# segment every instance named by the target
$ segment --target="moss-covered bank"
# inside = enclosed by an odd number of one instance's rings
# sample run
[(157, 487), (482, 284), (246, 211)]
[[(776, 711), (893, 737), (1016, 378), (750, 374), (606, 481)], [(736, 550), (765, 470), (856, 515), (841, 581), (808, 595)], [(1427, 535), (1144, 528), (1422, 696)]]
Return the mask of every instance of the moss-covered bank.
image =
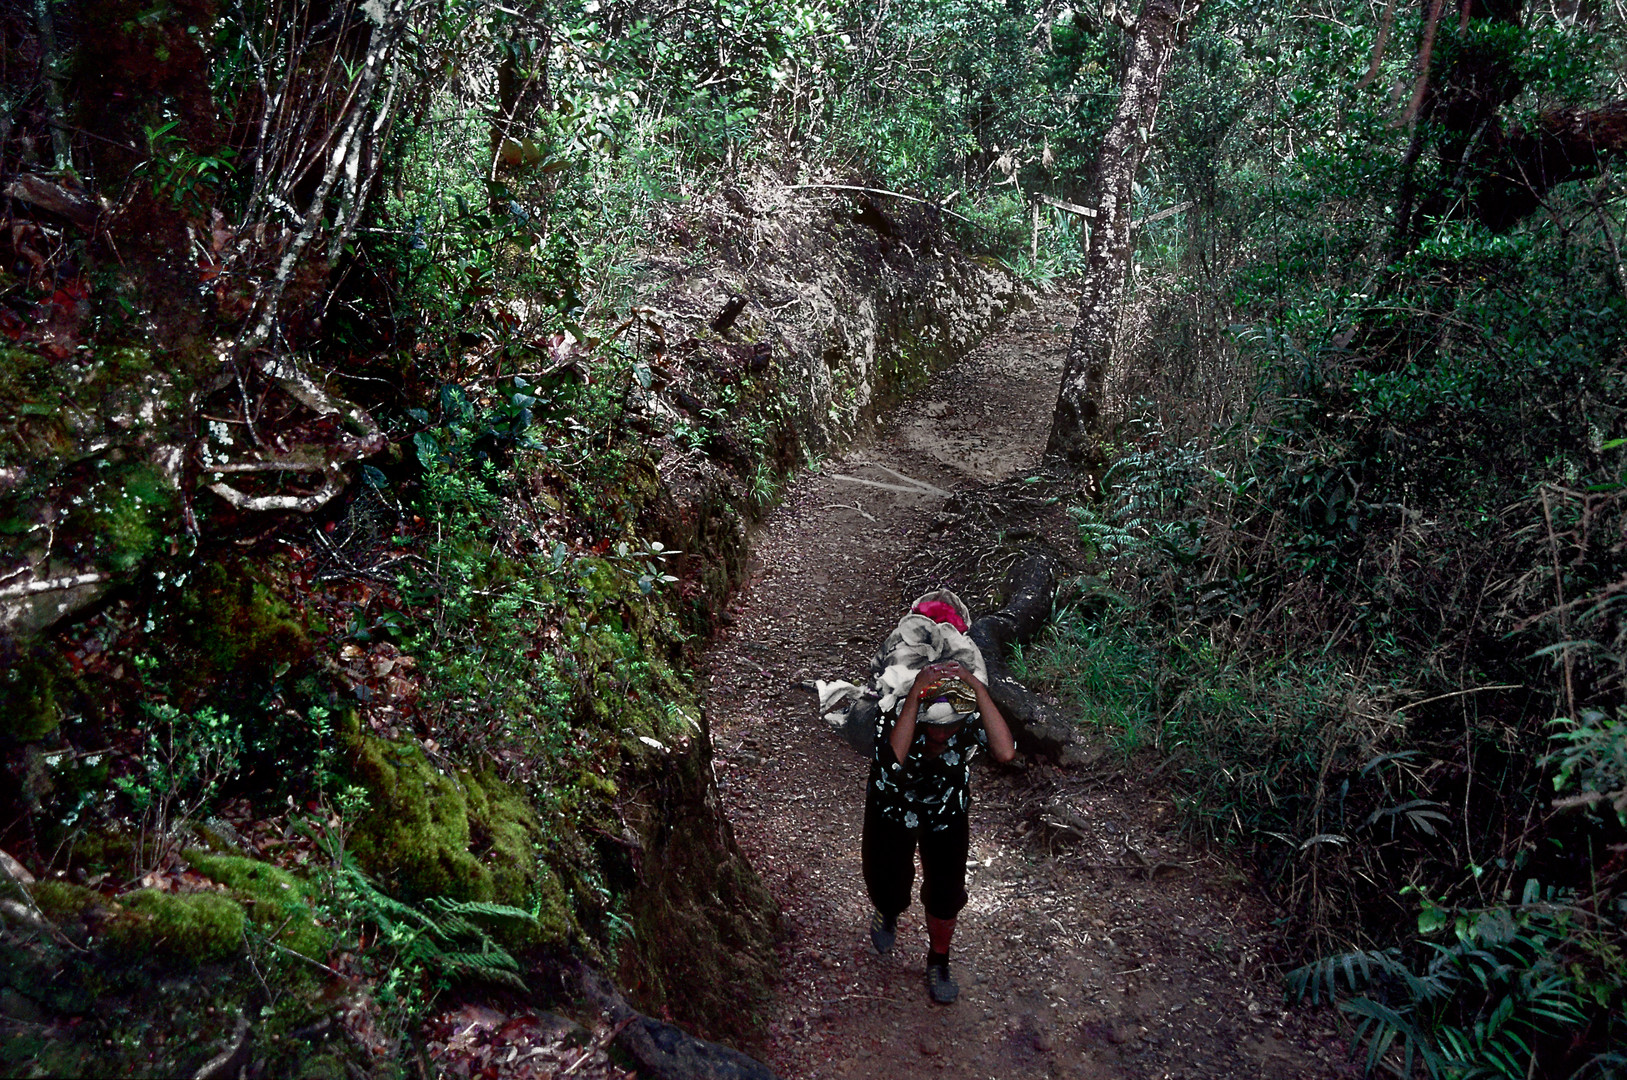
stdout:
[[(743, 577), (749, 526), (800, 462), (868, 433), (886, 404), (968, 349), (1018, 295), (1002, 271), (951, 252), (926, 221), (901, 220), (909, 245), (879, 236), (838, 207), (804, 206), (784, 218), (786, 244), (746, 260), (720, 209), (694, 209), (715, 218), (715, 261), (703, 274), (663, 276), (655, 259), (646, 291), (671, 309), (666, 332), (606, 358), (590, 379), (533, 385), (506, 376), (460, 391), (325, 514), (130, 568), (103, 601), (11, 648), (19, 658), (4, 682), (5, 795), (27, 825), (3, 840), (42, 880), (15, 892), (1, 936), (10, 962), (0, 1024), (43, 1026), (8, 1062), (39, 1071), (187, 1072), (235, 1036), (238, 1013), (253, 1014), (254, 1057), (273, 1071), (384, 1070), (401, 1048), (389, 1026), (419, 1010), (438, 984), (465, 985), (479, 967), (443, 959), (460, 947), (500, 951), (532, 990), (557, 994), (578, 962), (610, 969), (638, 1006), (739, 1044), (753, 1040), (772, 989), (779, 922), (773, 902), (736, 847), (712, 782), (710, 735), (687, 664)], [(578, 461), (540, 441), (491, 442), (526, 400), (535, 424), (599, 425), (595, 454)], [(182, 970), (201, 971), (196, 992), (138, 993)], [(747, 298), (734, 326), (711, 329), (717, 296)], [(144, 521), (124, 515), (119, 550), (147, 545)], [(156, 495), (141, 507), (179, 513)]]

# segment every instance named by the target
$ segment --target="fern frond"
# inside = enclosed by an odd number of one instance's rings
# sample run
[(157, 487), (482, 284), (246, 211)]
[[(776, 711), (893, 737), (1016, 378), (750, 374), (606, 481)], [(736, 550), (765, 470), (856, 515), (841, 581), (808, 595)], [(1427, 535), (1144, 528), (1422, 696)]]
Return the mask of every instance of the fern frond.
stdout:
[(341, 876), (354, 892), (369, 921), (379, 927), (383, 941), (395, 952), (397, 968), (426, 970), (484, 979), (525, 991), (519, 962), (492, 938), (476, 918), (500, 919), (536, 923), (535, 916), (520, 908), (495, 903), (431, 897), (418, 907), (388, 895), (363, 872), (348, 864), (341, 868)]
[(1360, 997), (1339, 1003), (1342, 1011), (1360, 1018), (1357, 1024), (1355, 1041), (1367, 1044), (1368, 1052), (1366, 1070), (1373, 1072), (1399, 1036), (1404, 1059), (1403, 1076), (1411, 1076), (1416, 1062), (1421, 1063), (1433, 1080), (1438, 1080), (1445, 1061), (1436, 1046), (1418, 1028), (1409, 1017), (1397, 1010), (1368, 998)]
[(497, 903), (474, 901), (456, 901), (445, 898), (437, 897), (425, 902), (431, 906), (448, 914), (482, 916), (496, 918), (507, 918), (532, 923), (537, 921), (536, 917), (530, 912), (517, 907)]
[(492, 982), (499, 983), (523, 991), (528, 989), (520, 975), (520, 967), (516, 959), (498, 947), (493, 951), (469, 952), (450, 952), (442, 955), (441, 960), (443, 969)]

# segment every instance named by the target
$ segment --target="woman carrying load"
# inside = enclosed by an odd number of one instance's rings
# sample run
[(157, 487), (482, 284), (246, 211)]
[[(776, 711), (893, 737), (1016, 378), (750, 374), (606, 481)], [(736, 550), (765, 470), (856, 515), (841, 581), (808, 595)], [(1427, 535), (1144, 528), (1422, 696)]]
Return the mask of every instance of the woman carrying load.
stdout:
[(966, 607), (945, 589), (919, 598), (877, 657), (877, 684), (891, 691), (881, 702), (867, 793), (862, 846), (863, 875), (874, 909), (870, 938), (880, 954), (887, 954), (895, 943), (897, 916), (909, 905), (917, 849), (923, 866), (921, 894), (929, 940), (926, 977), (932, 1002), (951, 1004), (960, 992), (949, 971), (948, 952), (958, 914), (967, 902), (966, 867), (969, 845), (969, 763), (986, 748), (997, 761), (1009, 762), (1016, 752), (1010, 730), (985, 685), (986, 671), (978, 649), (967, 636)]

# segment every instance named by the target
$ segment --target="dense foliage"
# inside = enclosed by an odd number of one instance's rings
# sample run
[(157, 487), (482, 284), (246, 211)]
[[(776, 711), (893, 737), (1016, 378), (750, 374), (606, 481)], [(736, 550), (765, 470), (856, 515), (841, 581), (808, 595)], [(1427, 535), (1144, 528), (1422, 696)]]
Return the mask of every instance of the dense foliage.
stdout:
[[(1627, 193), (1613, 173), (1626, 60), (1619, 11), (1508, 6), (1421, 7), (1334, 4), (1285, 12), (1211, 6), (1174, 73), (1144, 187), (1193, 206), (1183, 221), (1141, 234), (1127, 344), (1111, 390), (1120, 424), (1101, 503), (1078, 510), (1082, 538), (1100, 568), (1037, 664), (1129, 752), (1147, 747), (1171, 759), (1195, 832), (1241, 844), (1284, 909), (1290, 953), (1332, 956), (1295, 973), (1292, 996), (1343, 1000), (1369, 1068), (1435, 1076), (1608, 1074), (1624, 1034), (1622, 741), (1623, 393), (1627, 291), (1619, 245)], [(1568, 131), (1586, 132), (1586, 146), (1562, 146)]]

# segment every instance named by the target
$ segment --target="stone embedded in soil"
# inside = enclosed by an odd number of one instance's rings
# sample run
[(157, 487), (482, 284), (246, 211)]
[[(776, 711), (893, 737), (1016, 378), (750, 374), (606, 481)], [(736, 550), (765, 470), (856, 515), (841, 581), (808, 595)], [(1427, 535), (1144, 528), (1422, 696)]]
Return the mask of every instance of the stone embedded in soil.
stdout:
[(1133, 1043), (1141, 1039), (1146, 1032), (1145, 1028), (1133, 1023), (1121, 1023), (1113, 1026), (1110, 1033), (1110, 1039), (1114, 1044), (1121, 1045)]

